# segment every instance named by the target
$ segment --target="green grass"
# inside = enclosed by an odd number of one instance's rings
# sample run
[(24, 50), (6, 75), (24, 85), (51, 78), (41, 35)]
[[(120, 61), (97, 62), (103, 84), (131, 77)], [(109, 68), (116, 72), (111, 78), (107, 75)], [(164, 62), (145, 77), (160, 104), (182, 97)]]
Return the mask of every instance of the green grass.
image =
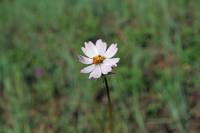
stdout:
[[(189, 121), (192, 121), (191, 112), (192, 108), (189, 101), (190, 94), (194, 91), (200, 92), (200, 25), (200, 2), (196, 0), (112, 0), (108, 1), (104, 0), (99, 1), (89, 0), (37, 0), (33, 1), (23, 0), (2, 0), (0, 3), (0, 115), (0, 132), (11, 133), (44, 133), (63, 132), (72, 133), (76, 132), (81, 133), (100, 133), (108, 131), (108, 117), (106, 102), (105, 89), (101, 79), (92, 81), (88, 79), (87, 75), (80, 74), (79, 71), (83, 66), (77, 61), (77, 55), (82, 53), (80, 49), (84, 42), (89, 40), (94, 41), (100, 38), (109, 43), (118, 42), (119, 51), (117, 56), (121, 58), (119, 65), (116, 69), (115, 74), (109, 77), (112, 98), (114, 106), (114, 129), (116, 133), (130, 133), (134, 132), (138, 133), (153, 132), (151, 125), (153, 123), (159, 127), (157, 131), (163, 132), (166, 130), (173, 132), (186, 133), (193, 130), (189, 127)], [(42, 76), (38, 77), (34, 74), (39, 68), (45, 72)]]

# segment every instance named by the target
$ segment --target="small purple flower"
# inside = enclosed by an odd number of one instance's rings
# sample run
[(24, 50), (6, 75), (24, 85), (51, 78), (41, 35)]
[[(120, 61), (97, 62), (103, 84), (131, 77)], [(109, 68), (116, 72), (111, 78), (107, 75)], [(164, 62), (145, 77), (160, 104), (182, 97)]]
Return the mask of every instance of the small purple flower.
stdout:
[(44, 74), (44, 69), (42, 68), (37, 68), (35, 71), (35, 76), (38, 77), (42, 77)]

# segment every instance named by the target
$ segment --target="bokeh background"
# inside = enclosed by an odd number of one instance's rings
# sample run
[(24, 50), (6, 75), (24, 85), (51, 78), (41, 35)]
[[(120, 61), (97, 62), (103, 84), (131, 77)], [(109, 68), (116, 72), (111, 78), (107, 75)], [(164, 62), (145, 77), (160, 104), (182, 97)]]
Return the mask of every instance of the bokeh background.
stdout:
[(86, 0), (0, 0), (0, 133), (103, 133), (108, 131), (108, 123), (107, 100), (104, 85), (101, 79), (97, 80), (88, 80), (88, 75), (80, 74), (80, 69), (85, 67), (78, 62), (77, 55), (82, 53), (80, 49), (83, 45), (85, 41), (95, 41), (100, 38), (109, 43), (115, 42), (118, 43), (119, 50), (117, 57), (121, 58), (119, 65), (115, 70), (115, 74), (108, 77), (110, 85), (112, 98), (114, 109), (114, 123), (115, 133), (200, 133), (200, 34), (200, 0), (194, 0)]

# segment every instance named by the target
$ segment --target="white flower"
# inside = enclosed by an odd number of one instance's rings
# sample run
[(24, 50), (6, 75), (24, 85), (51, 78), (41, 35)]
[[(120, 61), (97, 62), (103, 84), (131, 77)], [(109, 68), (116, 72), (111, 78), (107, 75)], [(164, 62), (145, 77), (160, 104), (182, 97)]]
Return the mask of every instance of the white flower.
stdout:
[(94, 78), (96, 79), (102, 76), (103, 75), (105, 75), (112, 71), (112, 68), (117, 66), (118, 61), (119, 63), (120, 58), (112, 58), (117, 52), (118, 51), (117, 44), (111, 44), (111, 45), (107, 50), (107, 44), (100, 39), (98, 41), (97, 39), (95, 46), (90, 40), (89, 42), (85, 42), (85, 47), (83, 47), (81, 48), (84, 53), (87, 57), (79, 55), (79, 60), (81, 63), (89, 65), (81, 70), (81, 73), (90, 73), (89, 78), (89, 79)]

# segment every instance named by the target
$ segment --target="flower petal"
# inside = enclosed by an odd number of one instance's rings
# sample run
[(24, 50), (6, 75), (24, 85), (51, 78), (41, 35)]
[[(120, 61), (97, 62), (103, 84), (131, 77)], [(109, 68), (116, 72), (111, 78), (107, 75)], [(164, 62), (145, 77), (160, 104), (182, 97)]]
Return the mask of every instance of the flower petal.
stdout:
[(118, 51), (117, 44), (111, 44), (111, 45), (106, 52), (104, 56), (107, 58), (112, 58), (117, 52)]
[(91, 58), (92, 58), (97, 55), (98, 55), (97, 49), (96, 48), (94, 44), (90, 41), (89, 42), (85, 42), (85, 47), (83, 47), (81, 48), (85, 55)]
[(110, 65), (102, 64), (101, 65), (101, 70), (103, 74), (107, 74), (112, 71), (112, 67)]
[(106, 52), (107, 44), (100, 39), (99, 38), (96, 42), (96, 48), (98, 52), (98, 54), (99, 54), (103, 56), (104, 56), (105, 52)]
[(112, 67), (116, 67), (118, 62), (119, 62), (120, 58), (114, 58), (110, 59), (105, 59), (103, 63), (104, 64), (108, 65)]
[(94, 70), (90, 73), (89, 78), (90, 80), (93, 76), (93, 78), (97, 78), (101, 77), (101, 70), (100, 65), (96, 65)]
[(94, 63), (93, 65), (88, 66), (84, 68), (79, 72), (83, 73), (88, 73), (92, 72), (95, 68), (95, 67)]
[(80, 62), (84, 64), (92, 64), (93, 62), (93, 60), (84, 56), (79, 55), (78, 57)]

